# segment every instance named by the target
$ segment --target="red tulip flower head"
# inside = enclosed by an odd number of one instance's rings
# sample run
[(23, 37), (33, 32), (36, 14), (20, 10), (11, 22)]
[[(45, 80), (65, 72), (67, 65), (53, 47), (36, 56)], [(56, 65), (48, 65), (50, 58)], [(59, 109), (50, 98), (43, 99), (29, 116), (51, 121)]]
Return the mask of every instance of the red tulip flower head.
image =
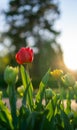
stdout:
[(15, 57), (17, 62), (17, 63), (22, 64), (27, 63), (31, 63), (32, 62), (34, 57), (33, 50), (31, 48), (27, 47), (22, 47), (17, 53)]

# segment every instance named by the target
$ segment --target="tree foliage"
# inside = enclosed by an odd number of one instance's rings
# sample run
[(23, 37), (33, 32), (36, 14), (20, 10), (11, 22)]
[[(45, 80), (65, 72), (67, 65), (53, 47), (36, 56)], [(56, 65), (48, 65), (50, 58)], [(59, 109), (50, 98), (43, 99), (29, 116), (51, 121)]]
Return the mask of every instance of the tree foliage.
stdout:
[[(29, 46), (27, 45), (33, 46), (36, 51), (33, 65), (33, 69), (31, 71), (34, 78), (35, 79), (39, 79), (39, 80), (49, 67), (56, 68), (56, 67), (58, 68), (63, 65), (62, 51), (60, 46), (57, 44), (56, 39), (60, 32), (58, 32), (55, 28), (55, 23), (57, 19), (58, 19), (60, 14), (59, 7), (59, 1), (57, 0), (9, 0), (9, 7), (7, 11), (5, 11), (6, 18), (7, 24), (9, 27), (7, 32), (5, 32), (5, 36), (8, 36), (11, 40), (12, 45), (15, 45), (16, 49), (15, 51), (17, 51), (23, 46)], [(13, 60), (12, 61), (13, 63)]]
[[(7, 24), (9, 25), (9, 29), (7, 33), (5, 34), (7, 35), (12, 39), (12, 43), (15, 44), (17, 50), (22, 46), (28, 45), (27, 44), (27, 42), (30, 37), (32, 37), (35, 43), (39, 44), (38, 41), (39, 37), (41, 39), (47, 39), (50, 35), (50, 39), (54, 39), (55, 37), (59, 32), (55, 31), (54, 27), (54, 23), (57, 18), (58, 18), (59, 14), (58, 0), (54, 1), (56, 0), (11, 0), (9, 2), (9, 9), (5, 12), (6, 16)], [(41, 45), (37, 45), (35, 46), (39, 46)]]

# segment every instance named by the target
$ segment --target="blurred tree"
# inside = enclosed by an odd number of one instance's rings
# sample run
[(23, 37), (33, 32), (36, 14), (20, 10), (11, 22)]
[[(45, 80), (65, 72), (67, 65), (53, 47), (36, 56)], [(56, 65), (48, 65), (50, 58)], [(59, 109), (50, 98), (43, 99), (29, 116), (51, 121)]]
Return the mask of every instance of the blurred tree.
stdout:
[[(41, 47), (39, 51), (35, 56), (32, 69), (32, 74), (31, 72), (32, 76), (30, 77), (33, 77), (34, 81), (33, 83), (37, 83), (38, 84), (42, 78), (43, 76), (46, 72), (47, 70), (48, 72), (49, 66), (52, 70), (57, 68), (62, 69), (65, 71), (66, 67), (65, 69), (65, 65), (63, 59), (63, 53), (59, 44), (53, 42), (46, 40), (48, 41), (42, 41), (42, 43)], [(36, 88), (36, 84), (34, 84), (35, 86)]]
[(58, 36), (59, 32), (55, 31), (54, 27), (54, 23), (55, 21), (58, 17), (60, 12), (59, 13), (59, 9), (58, 4), (59, 4), (58, 0), (9, 0), (9, 9), (5, 12), (6, 16), (7, 24), (9, 26), (8, 30), (5, 34), (10, 37), (12, 41), (11, 42), (16, 46), (16, 50), (20, 50), (18, 49), (21, 48), (19, 47), (28, 45), (28, 41), (32, 39), (36, 45), (38, 48), (38, 46), (40, 47), (41, 45), (41, 41), (39, 44), (38, 39), (48, 39), (46, 38), (54, 39), (57, 34)]
[(59, 17), (60, 12), (59, 9), (59, 1), (57, 0), (9, 0), (9, 9), (6, 11), (5, 12), (7, 22), (8, 30), (4, 33), (5, 35), (3, 36), (7, 36), (11, 40), (11, 44), (9, 45), (13, 45), (17, 48), (15, 49), (16, 53), (18, 51), (20, 47), (29, 45), (34, 47), (35, 52), (35, 56), (32, 69), (31, 71), (34, 78), (35, 79), (40, 79), (42, 76), (50, 66), (54, 69), (64, 65), (62, 55), (62, 51), (59, 45), (57, 44), (56, 39), (60, 32), (56, 31), (55, 28), (55, 22)]

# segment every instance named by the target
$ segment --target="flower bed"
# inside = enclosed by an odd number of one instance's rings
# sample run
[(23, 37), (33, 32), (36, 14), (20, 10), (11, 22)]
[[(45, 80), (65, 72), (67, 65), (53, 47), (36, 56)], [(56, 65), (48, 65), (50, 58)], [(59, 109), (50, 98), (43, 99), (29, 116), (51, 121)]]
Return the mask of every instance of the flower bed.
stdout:
[[(16, 60), (19, 65), (20, 63), (20, 66), (18, 67), (13, 67), (7, 66), (4, 72), (4, 78), (8, 86), (7, 89), (8, 97), (10, 108), (10, 110), (7, 106), (2, 99), (2, 92), (0, 92), (0, 129), (3, 130), (47, 130), (47, 129), (50, 130), (76, 130), (77, 128), (77, 112), (71, 109), (71, 103), (70, 92), (73, 91), (74, 91), (74, 100), (76, 100), (77, 98), (77, 83), (70, 74), (64, 74), (63, 71), (58, 69), (51, 71), (51, 69), (49, 69), (40, 82), (38, 91), (37, 92), (34, 96), (33, 94), (34, 92), (30, 76), (29, 75), (29, 71), (28, 64), (32, 62), (34, 57), (33, 50), (30, 48), (21, 48), (17, 54), (16, 55)], [(52, 81), (57, 83), (56, 84), (59, 86), (59, 93), (55, 93), (48, 85), (48, 82), (50, 79), (52, 85)], [(16, 89), (18, 90), (15, 89), (15, 85), (18, 79), (19, 71), (21, 75), (22, 82), (21, 86)], [(63, 91), (67, 87), (68, 87), (68, 91), (66, 95), (66, 107), (64, 106)], [(17, 96), (17, 91), (21, 98), (21, 104), (19, 108), (17, 105), (17, 103), (19, 99)], [(26, 70), (24, 66), (26, 64), (27, 64), (27, 68)], [(44, 100), (44, 104), (43, 102)]]

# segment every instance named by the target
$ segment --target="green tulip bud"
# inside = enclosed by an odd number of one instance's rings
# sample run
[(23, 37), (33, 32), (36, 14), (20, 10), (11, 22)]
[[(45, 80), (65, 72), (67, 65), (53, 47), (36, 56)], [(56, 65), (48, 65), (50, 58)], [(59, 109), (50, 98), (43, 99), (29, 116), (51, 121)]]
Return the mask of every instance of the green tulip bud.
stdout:
[(72, 112), (70, 112), (68, 116), (69, 119), (73, 119), (74, 117), (74, 113)]
[(23, 96), (23, 94), (25, 90), (24, 91), (24, 86), (21, 86), (17, 88), (17, 91), (20, 96)]
[(4, 79), (7, 84), (12, 84), (16, 83), (16, 82), (18, 78), (18, 67), (15, 67), (7, 66), (4, 72)]
[(45, 90), (45, 95), (47, 99), (51, 99), (53, 95), (52, 89), (49, 88)]
[(73, 76), (68, 73), (66, 74), (62, 77), (62, 79), (63, 83), (67, 86), (73, 86), (75, 82), (75, 80)]

